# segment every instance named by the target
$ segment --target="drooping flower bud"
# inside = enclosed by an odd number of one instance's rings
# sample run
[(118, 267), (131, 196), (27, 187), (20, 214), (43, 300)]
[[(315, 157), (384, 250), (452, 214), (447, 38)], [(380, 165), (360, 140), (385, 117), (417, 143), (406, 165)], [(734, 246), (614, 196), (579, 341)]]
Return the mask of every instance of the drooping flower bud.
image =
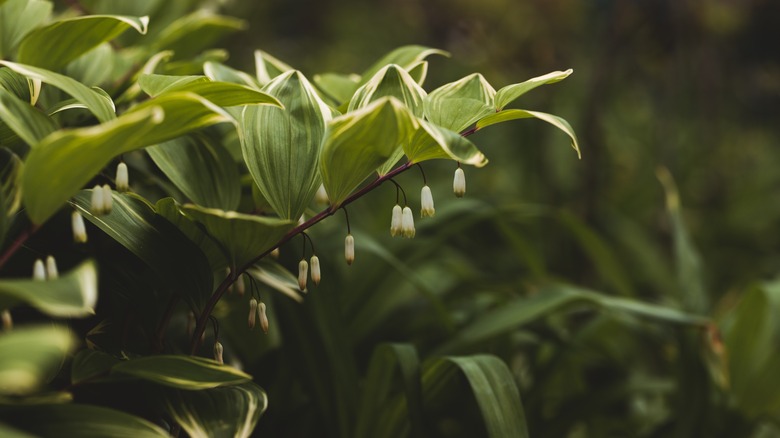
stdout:
[(466, 189), (465, 175), (462, 168), (458, 167), (455, 172), (454, 176), (453, 187), (453, 191), (456, 197), (460, 198), (464, 196)]
[(125, 192), (129, 190), (129, 180), (128, 167), (124, 162), (120, 162), (117, 167), (116, 173), (116, 177), (115, 182), (117, 191), (121, 192)]
[(254, 328), (256, 321), (256, 316), (257, 312), (258, 302), (255, 298), (251, 298), (249, 302), (250, 309), (248, 319), (248, 325), (250, 329)]
[(402, 208), (397, 204), (393, 207), (392, 214), (391, 225), (390, 230), (391, 236), (394, 237), (402, 233)]
[(240, 275), (237, 279), (235, 283), (235, 289), (239, 296), (243, 296), (245, 293), (245, 283), (243, 275)]
[(87, 243), (87, 236), (85, 224), (84, 220), (79, 211), (74, 211), (73, 210), (71, 220), (74, 242), (79, 243)]
[(13, 327), (13, 321), (12, 316), (9, 310), (8, 309), (4, 309), (0, 314), (0, 318), (2, 321), (2, 326), (3, 330), (8, 331), (12, 329)]
[(104, 192), (100, 186), (96, 185), (92, 190), (91, 199), (91, 203), (90, 208), (92, 215), (99, 216), (105, 213), (105, 209)]
[(348, 234), (345, 239), (345, 259), (348, 265), (351, 265), (354, 261), (355, 258), (354, 239), (352, 235)]
[(329, 198), (323, 184), (321, 184), (318, 189), (315, 195), (315, 202), (320, 205), (325, 205), (329, 204)]
[(58, 278), (58, 270), (57, 266), (56, 261), (53, 256), (49, 255), (46, 259), (46, 280), (53, 280)]
[(266, 306), (264, 302), (260, 302), (257, 309), (261, 328), (266, 335), (269, 329), (269, 321), (266, 314)]
[(320, 263), (319, 258), (315, 255), (313, 255), (310, 260), (311, 270), (311, 278), (315, 285), (319, 285), (321, 278), (321, 274)]
[(280, 255), (280, 250), (279, 248), (275, 248), (275, 249), (271, 251), (271, 256), (276, 259), (278, 259)]
[(102, 186), (103, 194), (103, 201), (104, 213), (107, 214), (111, 213), (113, 204), (113, 200), (112, 191), (111, 187), (107, 184)]
[(44, 263), (41, 259), (37, 259), (34, 263), (33, 269), (33, 273), (32, 278), (37, 281), (46, 281), (46, 271)]
[(409, 207), (404, 207), (402, 213), (402, 233), (405, 238), (413, 238), (416, 233), (414, 225), (414, 221), (412, 212)]
[(421, 191), (421, 217), (430, 217), (434, 216), (435, 212), (434, 204), (432, 194), (429, 186), (425, 185)]
[(224, 348), (223, 348), (222, 344), (218, 341), (216, 341), (214, 347), (214, 357), (216, 361), (220, 364), (224, 364), (223, 355)]
[(308, 271), (308, 263), (304, 258), (299, 262), (298, 283), (300, 290), (305, 292), (306, 290)]

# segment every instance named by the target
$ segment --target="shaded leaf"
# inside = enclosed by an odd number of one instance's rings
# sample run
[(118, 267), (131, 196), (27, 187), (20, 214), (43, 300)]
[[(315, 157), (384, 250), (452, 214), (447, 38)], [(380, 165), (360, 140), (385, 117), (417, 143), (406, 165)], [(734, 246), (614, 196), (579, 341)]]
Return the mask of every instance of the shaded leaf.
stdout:
[(51, 376), (56, 373), (67, 355), (75, 345), (75, 338), (67, 328), (52, 326), (39, 326), (33, 327), (18, 328), (8, 332), (0, 333), (0, 394), (24, 395), (34, 392)]
[(320, 162), (320, 172), (333, 209), (337, 208), (361, 182), (367, 178), (395, 152), (398, 145), (405, 141), (416, 126), (416, 121), (403, 104), (395, 98), (385, 97), (364, 108), (336, 118), (329, 122), (325, 135)]
[(94, 350), (85, 349), (78, 352), (73, 359), (71, 363), (71, 383), (75, 385), (101, 376), (107, 376), (113, 366), (120, 362), (119, 360), (109, 354)]
[(241, 187), (237, 166), (229, 152), (218, 142), (202, 134), (193, 134), (175, 139), (147, 148), (147, 151), (154, 162), (173, 183), (180, 190), (190, 199), (194, 202), (205, 207), (218, 208), (225, 210), (235, 210), (239, 204)]
[(228, 437), (245, 438), (251, 435), (260, 417), (268, 406), (268, 399), (263, 389), (251, 382), (225, 387), (194, 391), (170, 390), (165, 392), (164, 403), (169, 414), (191, 437)]
[(133, 28), (141, 34), (146, 34), (149, 17), (136, 17), (112, 15), (87, 15), (59, 20), (30, 32), (21, 42), (18, 49), (17, 60), (21, 63), (53, 70), (59, 70), (75, 59), (104, 42), (112, 40), (128, 29)]
[(195, 245), (172, 224), (155, 213), (151, 205), (144, 199), (134, 194), (113, 194), (113, 208), (111, 213), (95, 217), (90, 211), (91, 190), (83, 190), (73, 199), (73, 204), (84, 217), (142, 260), (154, 271), (169, 290), (176, 291), (195, 308), (199, 308), (211, 294), (213, 283), (212, 271), (205, 256)]
[(168, 438), (169, 434), (157, 426), (139, 417), (120, 411), (98, 406), (81, 404), (58, 404), (56, 405), (46, 405), (14, 410), (11, 424), (39, 436), (75, 436), (87, 438), (94, 438), (130, 436), (140, 438)]
[(161, 199), (156, 203), (155, 208), (158, 214), (163, 217), (174, 225), (193, 242), (197, 245), (206, 256), (213, 271), (221, 270), (227, 267), (229, 263), (229, 256), (212, 237), (207, 234), (204, 226), (184, 214), (181, 210), (180, 205), (171, 197)]
[(173, 59), (185, 59), (193, 57), (205, 49), (212, 47), (214, 43), (227, 35), (246, 28), (246, 22), (236, 18), (216, 15), (204, 9), (201, 9), (193, 13), (178, 19), (165, 28), (158, 36), (153, 46), (156, 51), (169, 50), (174, 52)]
[(21, 203), (21, 193), (19, 189), (19, 176), (23, 167), (23, 163), (17, 155), (5, 148), (0, 148), (0, 246), (5, 240), (6, 234), (9, 229), (10, 224), (10, 220), (18, 210)]
[(93, 261), (88, 261), (83, 263), (57, 279), (45, 281), (37, 281), (29, 279), (10, 279), (0, 280), (0, 308), (10, 308), (20, 303), (28, 304), (51, 316), (62, 317), (82, 317), (94, 314), (94, 309), (97, 299), (97, 269)]
[(571, 138), (572, 142), (571, 146), (578, 154), (581, 159), (581, 153), (574, 130), (566, 120), (557, 116), (540, 112), (515, 109), (510, 109), (499, 112), (481, 119), (476, 123), (476, 128), (481, 129), (494, 124), (506, 121), (527, 118), (537, 118), (551, 124), (564, 132)]
[(495, 107), (497, 111), (501, 111), (507, 105), (524, 94), (542, 85), (555, 83), (563, 80), (573, 73), (572, 68), (565, 71), (556, 71), (540, 76), (533, 78), (521, 83), (509, 85), (502, 88), (496, 93), (495, 100)]
[(9, 58), (13, 51), (26, 34), (48, 20), (53, 7), (51, 2), (39, 0), (8, 0), (0, 6), (0, 59), (5, 59)]
[(335, 100), (338, 105), (349, 102), (353, 94), (358, 87), (361, 76), (354, 74), (324, 73), (322, 74), (314, 75), (313, 80), (317, 87), (325, 93), (329, 97)]
[(178, 355), (159, 355), (136, 358), (115, 365), (111, 371), (112, 375), (119, 375), (130, 376), (168, 387), (189, 390), (199, 390), (243, 383), (251, 380), (251, 376), (229, 366), (222, 365), (213, 360), (198, 357)]
[(51, 118), (40, 112), (35, 108), (4, 89), (0, 89), (0, 119), (26, 143), (31, 146), (39, 143), (42, 139), (56, 130), (57, 126)]
[(262, 90), (277, 97), (284, 106), (284, 110), (268, 106), (245, 107), (241, 120), (241, 145), (245, 162), (262, 195), (281, 218), (298, 220), (313, 198), (320, 183), (317, 167), (325, 124), (331, 118), (331, 111), (319, 97), (313, 87), (300, 72), (290, 71), (279, 76), (265, 86)]

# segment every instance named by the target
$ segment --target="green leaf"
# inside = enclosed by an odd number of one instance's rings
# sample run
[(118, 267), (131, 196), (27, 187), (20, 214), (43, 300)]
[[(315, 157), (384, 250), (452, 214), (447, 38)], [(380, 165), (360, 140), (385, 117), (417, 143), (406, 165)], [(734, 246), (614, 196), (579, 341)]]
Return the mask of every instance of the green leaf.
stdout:
[(707, 318), (686, 313), (676, 309), (631, 299), (609, 296), (563, 284), (556, 284), (541, 289), (532, 297), (515, 299), (483, 313), (434, 351), (436, 355), (466, 350), (494, 337), (499, 336), (568, 307), (585, 306), (658, 320), (663, 322), (701, 327), (709, 323)]
[(509, 85), (502, 88), (496, 93), (495, 100), (495, 107), (496, 111), (502, 111), (504, 107), (524, 94), (542, 85), (555, 83), (563, 80), (573, 73), (572, 68), (565, 71), (556, 71), (540, 76), (533, 78), (521, 83)]
[(3, 89), (0, 89), (0, 119), (26, 143), (31, 146), (37, 144), (46, 136), (57, 130), (57, 126), (53, 120), (26, 102), (21, 100), (11, 93)]
[(247, 438), (251, 435), (260, 417), (268, 405), (268, 399), (263, 389), (250, 381), (244, 384), (198, 391), (191, 391), (173, 390), (167, 391), (163, 397), (166, 410), (188, 435), (194, 437), (226, 437)]
[(235, 210), (238, 206), (241, 194), (240, 180), (237, 166), (229, 152), (217, 141), (201, 134), (193, 134), (185, 136), (147, 148), (148, 153), (155, 163), (176, 186), (180, 190), (191, 200), (201, 206), (226, 210)]
[(12, 428), (0, 422), (0, 436), (7, 438), (35, 438), (35, 436), (22, 431), (18, 429)]
[(97, 299), (97, 269), (93, 261), (87, 261), (73, 269), (66, 274), (54, 280), (42, 281), (37, 281), (29, 279), (12, 279), (0, 280), (0, 308), (10, 308), (20, 303), (31, 305), (42, 312), (54, 317), (84, 317), (94, 314), (94, 309)]
[(321, 90), (329, 97), (336, 101), (338, 105), (349, 101), (357, 88), (360, 80), (360, 76), (355, 74), (324, 73), (313, 76), (313, 81), (317, 86)]
[(250, 275), (257, 280), (275, 290), (300, 303), (303, 301), (298, 285), (297, 278), (292, 273), (279, 263), (264, 258), (252, 268), (245, 271)]
[(204, 8), (177, 20), (172, 23), (161, 32), (153, 46), (155, 51), (169, 50), (174, 51), (174, 60), (187, 59), (193, 57), (205, 49), (213, 47), (213, 44), (225, 36), (246, 28), (246, 22), (237, 18), (215, 15)]
[(213, 271), (224, 270), (229, 264), (228, 255), (212, 237), (207, 234), (204, 227), (187, 216), (181, 210), (181, 206), (171, 197), (161, 199), (156, 203), (155, 208), (158, 214), (170, 222), (175, 226), (194, 243), (197, 245), (206, 256)]
[(251, 376), (229, 366), (222, 365), (213, 360), (198, 357), (178, 355), (159, 355), (136, 358), (115, 365), (111, 371), (112, 375), (118, 375), (129, 376), (172, 388), (191, 390), (199, 390), (239, 384), (252, 380)]
[(0, 246), (5, 240), (6, 234), (10, 225), (10, 219), (18, 210), (21, 204), (21, 193), (19, 189), (19, 176), (23, 168), (23, 164), (21, 160), (16, 154), (5, 148), (0, 148)]
[(74, 60), (67, 65), (65, 71), (66, 75), (77, 80), (82, 83), (89, 86), (99, 86), (103, 84), (114, 85), (110, 83), (123, 73), (120, 73), (123, 63), (122, 55), (114, 51), (109, 43), (103, 43)]
[(540, 112), (517, 109), (506, 110), (490, 115), (479, 120), (476, 125), (477, 129), (481, 129), (494, 124), (512, 120), (528, 118), (537, 118), (551, 124), (564, 132), (572, 139), (572, 147), (577, 153), (579, 158), (581, 158), (581, 153), (574, 130), (566, 120), (557, 116)]
[(403, 149), (410, 161), (416, 163), (432, 159), (452, 159), (462, 163), (481, 167), (487, 164), (488, 160), (484, 156), (471, 141), (457, 133), (419, 119), (419, 127), (413, 135), (410, 141), (403, 144)]
[(39, 326), (33, 327), (16, 328), (12, 331), (0, 333), (0, 394), (24, 395), (32, 393), (38, 389), (47, 379), (55, 374), (62, 364), (66, 356), (76, 344), (73, 334), (66, 328), (54, 326)]
[(86, 438), (119, 437), (150, 438), (168, 438), (170, 435), (159, 427), (139, 417), (120, 411), (98, 406), (81, 404), (59, 404), (19, 408), (14, 410), (10, 423), (19, 428), (39, 436), (76, 436)]
[(405, 104), (411, 113), (418, 117), (423, 117), (423, 102), (427, 94), (407, 72), (398, 65), (390, 64), (381, 69), (367, 82), (355, 92), (349, 104), (348, 111), (351, 112), (367, 106), (371, 103), (383, 97), (392, 96)]
[(265, 86), (264, 91), (275, 96), (284, 105), (284, 109), (267, 106), (245, 107), (241, 120), (241, 143), (244, 159), (251, 174), (263, 196), (281, 218), (298, 220), (313, 198), (320, 183), (317, 165), (326, 122), (331, 116), (331, 111), (319, 97), (313, 87), (299, 71), (290, 71), (279, 76)]
[(0, 59), (7, 59), (25, 35), (49, 19), (53, 5), (49, 1), (35, 0), (9, 0), (0, 6)]
[(461, 132), (482, 118), (495, 112), (494, 107), (494, 100), (496, 93), (493, 88), (481, 74), (475, 73), (459, 80), (439, 87), (428, 95), (425, 101), (425, 115), (428, 121), (455, 132)]
[(181, 91), (191, 92), (201, 96), (218, 106), (224, 107), (253, 104), (269, 104), (281, 106), (280, 102), (272, 96), (247, 86), (228, 82), (215, 82), (204, 76), (173, 76), (152, 74), (139, 76), (139, 83), (144, 92), (154, 97), (166, 92)]
[(44, 82), (60, 89), (74, 98), (85, 106), (100, 122), (106, 122), (116, 118), (114, 105), (110, 98), (107, 98), (106, 94), (94, 90), (66, 76), (51, 71), (36, 67), (5, 61), (0, 61), (0, 65), (4, 65), (17, 73), (27, 77), (29, 79)]
[(15, 96), (24, 101), (30, 101), (30, 89), (28, 81), (25, 77), (7, 67), (2, 67), (0, 70), (0, 87), (5, 89)]
[(262, 87), (256, 79), (250, 75), (242, 71), (234, 69), (221, 63), (212, 61), (206, 61), (203, 66), (204, 74), (213, 81), (228, 82), (247, 86), (256, 90), (260, 90)]
[(83, 190), (73, 199), (73, 204), (83, 216), (146, 263), (159, 277), (168, 289), (176, 291), (194, 307), (199, 309), (211, 294), (213, 283), (212, 271), (207, 259), (194, 243), (193, 243), (172, 224), (161, 216), (156, 214), (150, 204), (138, 195), (113, 193), (113, 208), (110, 214), (95, 216), (90, 212), (91, 190)]
[(392, 97), (385, 97), (360, 110), (338, 117), (329, 122), (325, 135), (320, 162), (320, 172), (333, 209), (337, 208), (361, 182), (367, 178), (395, 152), (398, 145), (404, 142), (415, 128), (415, 120), (404, 104)]
[(85, 53), (103, 43), (112, 40), (128, 29), (133, 28), (141, 34), (146, 34), (149, 17), (136, 17), (112, 15), (88, 15), (59, 20), (30, 32), (21, 42), (18, 49), (17, 60), (21, 63), (40, 67), (52, 70), (58, 70)]
[(139, 71), (132, 77), (132, 85), (117, 99), (117, 103), (122, 103), (131, 101), (137, 97), (142, 91), (138, 79), (143, 75), (153, 74), (161, 63), (170, 59), (173, 55), (173, 51), (161, 51), (150, 57)]
[[(461, 376), (465, 377), (468, 387), (480, 410), (485, 436), (505, 438), (513, 437), (528, 438), (527, 425), (521, 399), (512, 373), (504, 362), (497, 357), (488, 355), (479, 355), (467, 357), (452, 357), (437, 359), (427, 366), (423, 372), (422, 383), (426, 408), (430, 409), (431, 405), (442, 402), (463, 406), (463, 390), (456, 391), (448, 390), (450, 386), (462, 387)], [(457, 413), (448, 412), (448, 416), (458, 422)], [(442, 400), (443, 396), (451, 400)]]
[(256, 72), (257, 78), (259, 83), (264, 86), (283, 73), (294, 70), (292, 67), (267, 53), (261, 50), (256, 50), (254, 53)]
[(160, 108), (156, 107), (143, 111), (136, 111), (125, 115), (108, 123), (91, 127), (56, 132), (48, 136), (31, 150), (25, 163), (25, 171), (22, 176), (22, 185), (23, 199), (27, 214), (34, 223), (41, 224), (58, 210), (70, 196), (74, 194), (108, 163), (115, 156), (145, 145), (154, 127), (163, 122), (164, 114)]
[(207, 232), (226, 249), (230, 256), (230, 267), (242, 267), (253, 259), (269, 250), (289, 231), (294, 227), (297, 221), (250, 215), (214, 209), (209, 209), (193, 205), (185, 205), (180, 208), (185, 214), (204, 226)]
[(360, 85), (367, 82), (380, 70), (389, 64), (395, 64), (406, 70), (417, 67), (420, 62), (425, 60), (428, 56), (435, 55), (441, 55), (447, 57), (451, 56), (448, 52), (428, 47), (415, 45), (409, 45), (397, 48), (385, 55), (377, 61), (363, 73)]
[(78, 352), (73, 359), (71, 363), (71, 383), (75, 385), (102, 376), (107, 376), (113, 366), (120, 362), (119, 360), (109, 354), (93, 350), (85, 349)]
[(421, 61), (415, 64), (414, 64), (406, 69), (409, 73), (412, 78), (416, 81), (418, 85), (422, 86), (424, 82), (427, 77), (429, 63), (426, 61)]

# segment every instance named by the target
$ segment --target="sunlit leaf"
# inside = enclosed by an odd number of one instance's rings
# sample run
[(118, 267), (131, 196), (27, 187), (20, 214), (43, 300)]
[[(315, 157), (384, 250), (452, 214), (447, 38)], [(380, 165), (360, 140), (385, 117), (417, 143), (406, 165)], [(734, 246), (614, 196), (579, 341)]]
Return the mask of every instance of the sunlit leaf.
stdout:
[(112, 374), (117, 375), (130, 376), (168, 387), (189, 390), (198, 390), (238, 384), (251, 380), (251, 376), (229, 366), (222, 365), (213, 360), (198, 357), (178, 355), (159, 355), (142, 357), (122, 362), (113, 367)]
[(120, 55), (115, 52), (109, 43), (103, 43), (67, 64), (65, 71), (67, 76), (71, 77), (88, 86), (99, 86), (102, 84), (110, 83), (121, 67), (123, 61)]
[(313, 87), (300, 72), (291, 71), (278, 76), (262, 89), (280, 100), (285, 109), (268, 106), (246, 107), (243, 112), (241, 123), (241, 142), (244, 159), (251, 174), (263, 196), (281, 218), (298, 220), (312, 200), (320, 182), (317, 166), (325, 124), (331, 118), (331, 111), (319, 97)]
[(442, 86), (430, 93), (425, 100), (425, 115), (427, 120), (437, 125), (455, 132), (460, 132), (482, 118), (495, 112), (494, 105), (494, 100), (496, 93), (493, 88), (481, 74), (475, 73), (459, 80)]
[(385, 97), (364, 108), (336, 118), (329, 122), (324, 141), (320, 164), (320, 170), (324, 184), (333, 208), (337, 208), (361, 182), (367, 178), (395, 152), (398, 145), (405, 141), (415, 128), (416, 121), (403, 103), (392, 97)]
[(0, 394), (22, 395), (31, 393), (38, 389), (44, 382), (58, 370), (67, 355), (76, 344), (73, 334), (66, 328), (54, 326), (39, 326), (13, 329), (13, 331), (0, 333)]
[(212, 61), (208, 61), (203, 65), (204, 74), (213, 81), (228, 82), (247, 86), (256, 90), (260, 90), (261, 87), (258, 81), (250, 75), (242, 71), (234, 69), (221, 63)]
[(297, 221), (251, 215), (214, 209), (209, 209), (193, 205), (185, 205), (180, 208), (185, 214), (204, 226), (209, 235), (222, 244), (231, 257), (231, 266), (241, 267), (273, 247), (285, 234), (293, 228)]
[(316, 75), (312, 78), (317, 87), (321, 90), (329, 97), (335, 100), (339, 105), (346, 102), (349, 102), (353, 94), (358, 87), (360, 76), (355, 74), (324, 73)]
[(246, 28), (246, 22), (236, 18), (216, 15), (204, 9), (201, 9), (177, 20), (172, 23), (159, 34), (153, 46), (156, 51), (169, 50), (174, 52), (174, 60), (191, 58), (205, 49), (211, 47), (217, 41), (227, 35)]
[(263, 86), (283, 73), (293, 70), (292, 67), (267, 53), (261, 50), (256, 50), (254, 53), (256, 72), (258, 82)]
[(139, 76), (139, 84), (144, 91), (151, 96), (155, 97), (165, 92), (182, 91), (191, 92), (201, 96), (218, 106), (225, 107), (252, 104), (264, 104), (281, 105), (277, 99), (265, 93), (244, 85), (227, 82), (216, 82), (205, 76), (173, 76), (152, 74)]
[(60, 89), (74, 98), (81, 103), (85, 105), (87, 109), (94, 114), (96, 118), (102, 122), (106, 122), (116, 118), (114, 104), (104, 93), (100, 93), (66, 76), (41, 68), (5, 61), (0, 61), (0, 65), (4, 65), (17, 73), (27, 77), (29, 79), (40, 81), (51, 85)]
[(29, 305), (51, 316), (64, 317), (84, 317), (94, 314), (94, 310), (97, 300), (97, 268), (93, 261), (87, 261), (56, 279), (47, 281), (37, 281), (30, 279), (8, 279), (0, 280), (0, 308), (10, 308), (21, 303)]
[(410, 112), (417, 117), (423, 117), (423, 102), (427, 94), (406, 71), (398, 65), (390, 64), (381, 69), (367, 82), (355, 92), (349, 104), (348, 111), (354, 111), (365, 107), (375, 101), (388, 96), (394, 97), (407, 106)]
[(409, 45), (400, 47), (388, 53), (378, 60), (362, 74), (362, 79), (360, 85), (368, 81), (380, 70), (388, 64), (396, 64), (406, 70), (414, 68), (429, 56), (434, 55), (441, 55), (446, 57), (450, 56), (448, 52), (442, 50), (416, 45)]
[(227, 210), (235, 210), (238, 206), (240, 199), (240, 183), (238, 169), (231, 155), (218, 141), (201, 134), (195, 134), (175, 139), (147, 148), (148, 153), (155, 163), (187, 197), (197, 204), (206, 207)]
[(200, 307), (211, 294), (213, 284), (212, 271), (205, 256), (195, 245), (172, 224), (156, 213), (146, 200), (134, 194), (113, 193), (113, 208), (111, 213), (98, 216), (93, 215), (90, 210), (91, 190), (83, 190), (74, 199), (73, 204), (84, 217), (142, 260), (154, 271), (169, 290), (176, 291), (195, 308)]
[(52, 3), (48, 1), (36, 0), (8, 0), (0, 5), (0, 59), (8, 59), (16, 47), (26, 34), (37, 27), (48, 19), (53, 7)]
[(419, 120), (419, 127), (408, 142), (404, 143), (403, 149), (410, 161), (415, 163), (433, 159), (449, 159), (480, 167), (486, 165), (488, 161), (471, 141), (457, 133), (425, 121)]
[(268, 400), (264, 390), (252, 382), (248, 382), (243, 384), (197, 391), (170, 390), (163, 393), (164, 404), (169, 415), (192, 437), (226, 437), (245, 438), (251, 436), (257, 422), (268, 406)]
[(53, 120), (30, 105), (4, 89), (0, 89), (0, 119), (24, 141), (29, 145), (35, 145), (48, 135), (55, 131), (58, 128)]
[(150, 17), (136, 17), (112, 15), (87, 15), (59, 20), (28, 33), (19, 45), (17, 59), (21, 63), (53, 70), (58, 70), (64, 67), (73, 60), (104, 42), (110, 41), (132, 27), (141, 34), (146, 33)]
[(572, 142), (571, 146), (578, 154), (581, 159), (581, 153), (574, 130), (566, 120), (557, 116), (541, 112), (515, 109), (501, 111), (492, 115), (487, 116), (479, 120), (476, 125), (477, 129), (481, 129), (494, 124), (512, 120), (528, 118), (536, 118), (544, 121), (556, 127), (565, 133), (571, 138)]
[(533, 78), (521, 83), (509, 85), (502, 88), (496, 93), (495, 100), (495, 107), (497, 111), (501, 111), (507, 105), (524, 94), (542, 85), (555, 83), (563, 80), (573, 73), (572, 68), (565, 71), (556, 71), (537, 77)]

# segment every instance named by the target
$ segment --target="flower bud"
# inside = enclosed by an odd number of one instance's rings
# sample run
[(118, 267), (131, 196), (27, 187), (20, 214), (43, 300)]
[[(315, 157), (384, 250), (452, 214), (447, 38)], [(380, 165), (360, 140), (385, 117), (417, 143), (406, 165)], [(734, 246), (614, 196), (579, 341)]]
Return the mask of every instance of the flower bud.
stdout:
[(429, 186), (425, 185), (421, 191), (421, 217), (430, 217), (434, 216), (435, 212), (434, 204), (432, 194)]
[(222, 344), (218, 341), (216, 341), (214, 347), (214, 356), (215, 360), (221, 364), (224, 364), (223, 356), (223, 352), (224, 350)]
[(415, 231), (413, 215), (411, 209), (408, 207), (404, 207), (402, 213), (402, 233), (405, 238), (413, 238), (415, 235), (416, 231)]
[(345, 259), (348, 265), (350, 265), (354, 262), (355, 256), (354, 243), (354, 239), (352, 235), (348, 234), (345, 239)]
[(117, 167), (116, 173), (116, 177), (115, 182), (117, 191), (121, 192), (125, 192), (129, 190), (129, 182), (128, 167), (124, 162), (120, 162)]
[(58, 278), (58, 267), (57, 269), (56, 261), (53, 256), (49, 255), (46, 259), (46, 280), (53, 280)]
[(305, 292), (306, 290), (308, 270), (308, 264), (306, 260), (302, 259), (299, 263), (298, 284), (301, 291)]
[(329, 204), (329, 198), (323, 184), (321, 184), (318, 189), (315, 195), (315, 202), (320, 205), (325, 205)]
[(111, 213), (113, 204), (113, 199), (111, 187), (107, 184), (102, 186), (103, 194), (103, 201), (104, 213), (107, 214)]
[(321, 278), (321, 274), (319, 258), (315, 255), (313, 255), (310, 260), (311, 270), (311, 278), (315, 285), (319, 285)]
[(256, 321), (256, 316), (257, 312), (258, 302), (255, 298), (251, 298), (249, 302), (250, 309), (248, 319), (248, 325), (250, 329), (254, 328)]
[(92, 215), (99, 216), (105, 213), (105, 209), (104, 192), (100, 186), (96, 185), (92, 190), (91, 199), (91, 203), (90, 208)]
[(269, 329), (269, 322), (266, 313), (266, 306), (264, 302), (260, 302), (257, 309), (261, 328), (266, 335)]
[(41, 259), (37, 259), (34, 263), (33, 270), (33, 274), (32, 276), (33, 280), (42, 281), (46, 280), (46, 271), (44, 263)]
[(393, 207), (392, 214), (391, 225), (390, 230), (391, 236), (394, 237), (402, 233), (402, 208), (397, 204)]
[(235, 289), (239, 296), (243, 296), (245, 293), (245, 283), (243, 275), (242, 275), (237, 278), (237, 279), (235, 283)]
[(12, 329), (13, 327), (13, 321), (12, 316), (9, 310), (5, 309), (0, 312), (0, 318), (2, 321), (2, 326), (3, 330), (8, 331)]
[(271, 256), (276, 259), (278, 259), (280, 255), (280, 251), (279, 248), (275, 248), (275, 249), (271, 251)]
[(73, 210), (71, 220), (74, 242), (79, 243), (87, 243), (87, 236), (85, 224), (84, 220), (79, 211), (74, 211)]
[(460, 198), (464, 196), (466, 189), (465, 175), (462, 168), (458, 167), (455, 171), (453, 185), (453, 191), (456, 197)]

